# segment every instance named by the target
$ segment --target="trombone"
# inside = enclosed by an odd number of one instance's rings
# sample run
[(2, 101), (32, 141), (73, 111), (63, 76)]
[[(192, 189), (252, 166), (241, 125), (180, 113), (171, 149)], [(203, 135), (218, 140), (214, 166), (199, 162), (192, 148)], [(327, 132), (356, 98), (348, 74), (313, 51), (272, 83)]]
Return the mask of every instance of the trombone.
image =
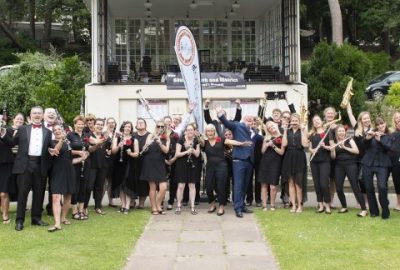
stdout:
[[(140, 95), (139, 96), (139, 100), (141, 103), (146, 109), (148, 111), (150, 110), (149, 103), (143, 96), (142, 93), (142, 89), (138, 89), (137, 91), (136, 89), (136, 94)], [(153, 121), (157, 122), (158, 119), (155, 119), (151, 113), (148, 113), (153, 120)]]

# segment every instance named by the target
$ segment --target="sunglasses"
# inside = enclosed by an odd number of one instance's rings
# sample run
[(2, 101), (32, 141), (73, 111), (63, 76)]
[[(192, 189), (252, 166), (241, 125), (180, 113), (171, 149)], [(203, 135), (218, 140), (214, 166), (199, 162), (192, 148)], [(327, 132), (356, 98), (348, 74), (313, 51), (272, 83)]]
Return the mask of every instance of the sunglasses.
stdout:
[(157, 128), (164, 128), (166, 126), (162, 125), (157, 125)]

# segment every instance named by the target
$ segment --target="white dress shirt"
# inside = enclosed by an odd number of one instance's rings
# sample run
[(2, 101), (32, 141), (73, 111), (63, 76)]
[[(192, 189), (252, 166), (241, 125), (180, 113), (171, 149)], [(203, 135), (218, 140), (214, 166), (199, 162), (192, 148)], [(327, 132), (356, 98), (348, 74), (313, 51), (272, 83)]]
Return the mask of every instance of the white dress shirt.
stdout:
[(42, 155), (43, 139), (43, 132), (42, 128), (44, 127), (36, 128), (35, 128), (32, 126), (30, 139), (28, 155), (33, 156), (40, 156)]

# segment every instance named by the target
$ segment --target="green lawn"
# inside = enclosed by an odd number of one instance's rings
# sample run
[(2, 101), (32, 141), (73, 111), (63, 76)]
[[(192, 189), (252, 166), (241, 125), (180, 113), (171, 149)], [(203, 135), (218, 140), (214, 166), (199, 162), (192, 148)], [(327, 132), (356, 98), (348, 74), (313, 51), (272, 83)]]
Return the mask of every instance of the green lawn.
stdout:
[(391, 218), (385, 221), (380, 218), (359, 218), (355, 216), (359, 210), (353, 209), (346, 214), (339, 214), (335, 212), (331, 215), (321, 214), (316, 214), (314, 209), (308, 208), (301, 214), (294, 214), (285, 209), (279, 209), (274, 212), (257, 210), (256, 215), (266, 238), (272, 247), (274, 254), (279, 262), (282, 269), (294, 270), (315, 269), (321, 270), (326, 269), (332, 270), (337, 269), (363, 269), (400, 269), (400, 213), (391, 211)]
[[(63, 230), (55, 233), (47, 233), (47, 227), (30, 226), (30, 215), (27, 215), (24, 229), (21, 233), (14, 230), (15, 222), (15, 212), (12, 213), (13, 222), (8, 225), (0, 224), (0, 269), (108, 269), (122, 269), (135, 243), (140, 236), (150, 216), (149, 210), (133, 210), (127, 215), (117, 213), (115, 208), (104, 208), (106, 215), (102, 216), (96, 215), (91, 208), (89, 214), (89, 221), (75, 221), (71, 219), (72, 225), (63, 225)], [(53, 223), (52, 218), (45, 216), (43, 220)]]

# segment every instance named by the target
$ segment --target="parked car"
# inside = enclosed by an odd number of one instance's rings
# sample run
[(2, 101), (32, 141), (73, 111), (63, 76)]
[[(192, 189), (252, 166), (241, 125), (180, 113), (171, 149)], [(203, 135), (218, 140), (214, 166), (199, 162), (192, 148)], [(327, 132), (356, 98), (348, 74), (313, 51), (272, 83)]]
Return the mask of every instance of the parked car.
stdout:
[(393, 82), (400, 82), (400, 71), (389, 71), (380, 75), (371, 81), (365, 91), (366, 96), (367, 95), (368, 99), (375, 100), (382, 100), (387, 93), (388, 95), (388, 91)]
[(0, 76), (2, 76), (6, 74), (8, 72), (17, 65), (8, 65), (0, 67)]

